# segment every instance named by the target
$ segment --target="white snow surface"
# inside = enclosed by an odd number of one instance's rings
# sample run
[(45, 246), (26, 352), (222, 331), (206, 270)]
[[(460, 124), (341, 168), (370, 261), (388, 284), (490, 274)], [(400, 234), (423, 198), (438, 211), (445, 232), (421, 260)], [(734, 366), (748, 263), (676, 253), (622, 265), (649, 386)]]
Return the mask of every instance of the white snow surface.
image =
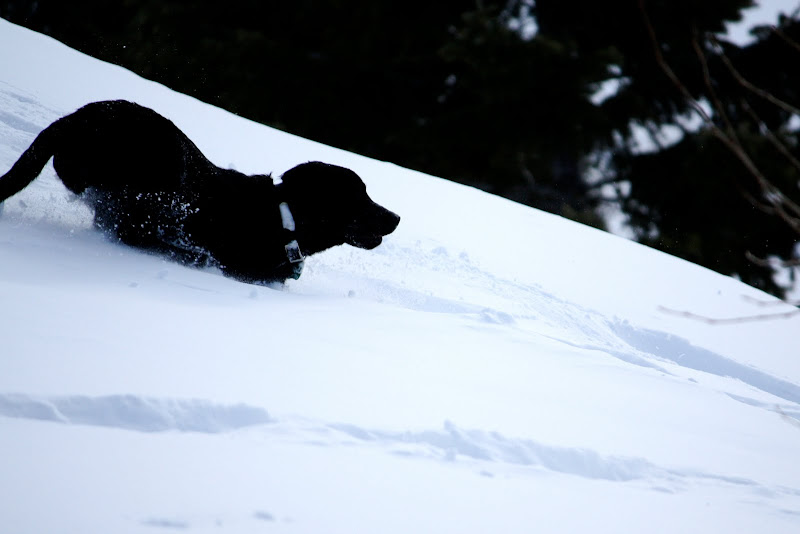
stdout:
[(225, 278), (218, 271), (190, 269), (109, 241), (92, 228), (90, 211), (71, 198), (49, 166), (30, 187), (7, 201), (0, 227), (0, 532), (15, 534), (203, 532), (370, 533), (800, 533), (800, 317), (714, 325), (664, 312), (663, 307), (724, 319), (791, 309), (739, 282), (631, 242), (461, 185), (334, 149), (245, 120), (67, 48), (56, 41), (0, 20), (0, 173), (5, 172), (45, 125), (94, 100), (124, 98), (149, 106), (173, 120), (215, 163), (250, 173), (280, 173), (303, 161), (320, 160), (350, 167), (363, 177), (373, 199), (403, 216), (399, 228), (372, 252), (343, 246), (309, 258), (301, 278), (278, 287), (248, 285)]

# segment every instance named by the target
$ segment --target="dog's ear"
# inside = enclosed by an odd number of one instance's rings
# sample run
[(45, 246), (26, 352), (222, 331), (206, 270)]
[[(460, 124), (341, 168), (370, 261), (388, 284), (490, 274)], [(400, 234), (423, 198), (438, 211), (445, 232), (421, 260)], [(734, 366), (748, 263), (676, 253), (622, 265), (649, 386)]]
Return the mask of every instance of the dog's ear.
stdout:
[(302, 182), (304, 188), (310, 185), (323, 187), (327, 184), (334, 183), (339, 187), (352, 188), (350, 187), (357, 186), (365, 190), (363, 182), (357, 174), (348, 168), (316, 161), (301, 164), (285, 172), (281, 177), (282, 182), (294, 187), (297, 183)]
[(295, 186), (301, 182), (306, 182), (315, 180), (329, 172), (329, 168), (334, 166), (317, 161), (313, 161), (300, 164), (285, 172), (281, 177), (281, 182), (290, 187)]
[(307, 204), (334, 209), (338, 206), (358, 204), (368, 198), (365, 185), (358, 175), (350, 169), (320, 162), (307, 162), (299, 165), (287, 171), (282, 175), (280, 189), (285, 197), (290, 200), (294, 200)]

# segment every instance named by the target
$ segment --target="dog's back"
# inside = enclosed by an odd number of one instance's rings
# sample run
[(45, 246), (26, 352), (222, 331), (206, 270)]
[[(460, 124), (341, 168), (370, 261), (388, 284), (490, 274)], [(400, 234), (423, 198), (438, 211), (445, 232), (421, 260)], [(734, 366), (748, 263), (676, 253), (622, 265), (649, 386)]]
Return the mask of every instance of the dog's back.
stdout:
[(131, 102), (117, 100), (92, 103), (58, 120), (44, 129), (9, 171), (0, 178), (0, 202), (20, 191), (36, 178), (51, 156), (57, 174), (67, 188), (75, 194), (82, 194), (89, 188), (104, 192), (143, 192), (176, 191), (187, 176), (196, 177), (215, 168), (188, 138), (170, 121), (152, 110)]

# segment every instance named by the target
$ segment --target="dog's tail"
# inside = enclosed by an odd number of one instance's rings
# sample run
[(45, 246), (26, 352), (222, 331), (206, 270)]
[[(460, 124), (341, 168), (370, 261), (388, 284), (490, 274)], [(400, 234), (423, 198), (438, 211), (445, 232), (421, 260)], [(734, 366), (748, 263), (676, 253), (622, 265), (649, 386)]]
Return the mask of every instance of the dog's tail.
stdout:
[(63, 119), (59, 119), (40, 132), (29, 148), (25, 151), (7, 173), (0, 178), (0, 207), (4, 200), (24, 189), (29, 184), (40, 174), (43, 168), (54, 154), (59, 133), (63, 125)]

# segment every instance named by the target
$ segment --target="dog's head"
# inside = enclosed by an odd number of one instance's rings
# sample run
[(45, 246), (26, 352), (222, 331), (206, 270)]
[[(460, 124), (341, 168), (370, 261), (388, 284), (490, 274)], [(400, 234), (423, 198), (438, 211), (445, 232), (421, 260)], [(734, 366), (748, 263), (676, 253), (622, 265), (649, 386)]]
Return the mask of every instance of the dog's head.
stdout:
[(382, 242), (382, 238), (395, 230), (400, 220), (399, 216), (374, 202), (367, 194), (365, 185), (358, 175), (349, 169), (319, 162), (310, 162), (296, 166), (282, 175), (281, 198), (288, 203), (295, 223), (297, 239), (304, 254), (309, 255), (345, 243), (364, 249), (373, 249)]

